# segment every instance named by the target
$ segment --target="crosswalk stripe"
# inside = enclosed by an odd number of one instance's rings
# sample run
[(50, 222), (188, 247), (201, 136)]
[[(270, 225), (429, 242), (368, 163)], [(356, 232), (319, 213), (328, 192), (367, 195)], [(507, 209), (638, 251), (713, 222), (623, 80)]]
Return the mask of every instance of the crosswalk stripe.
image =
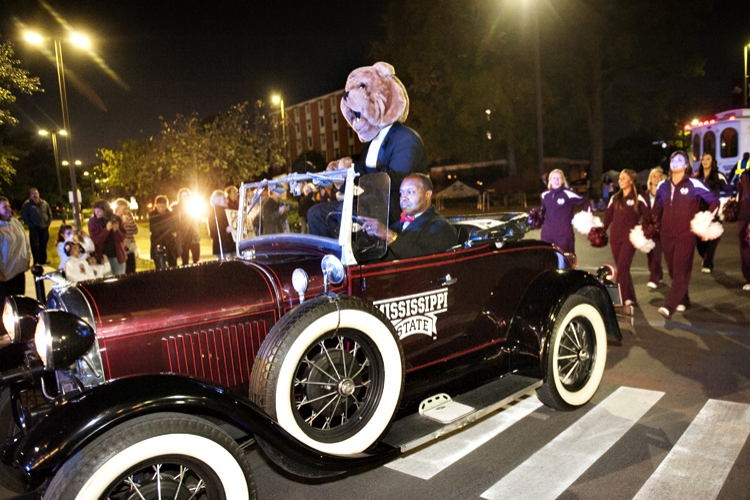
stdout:
[(712, 499), (717, 497), (726, 479), (750, 432), (750, 405), (716, 400), (709, 400), (650, 478), (645, 483), (634, 499), (678, 499), (689, 498)]
[(543, 405), (536, 397), (532, 396), (463, 431), (456, 434), (446, 439), (435, 443), (421, 450), (388, 463), (386, 467), (423, 479), (429, 479), (473, 451), (537, 409)]
[(561, 494), (584, 472), (632, 427), (665, 393), (625, 387), (620, 387), (594, 408), (481, 495), (487, 500), (530, 498), (537, 500), (554, 500)]

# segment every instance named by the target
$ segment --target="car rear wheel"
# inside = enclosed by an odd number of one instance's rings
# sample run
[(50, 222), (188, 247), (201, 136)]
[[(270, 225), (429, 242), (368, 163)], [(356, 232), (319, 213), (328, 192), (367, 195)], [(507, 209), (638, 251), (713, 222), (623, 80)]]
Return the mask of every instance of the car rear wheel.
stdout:
[(249, 463), (239, 446), (231, 437), (219, 428), (200, 418), (182, 414), (156, 414), (135, 419), (113, 429), (94, 441), (66, 462), (53, 478), (44, 496), (45, 500), (87, 500), (92, 498), (153, 500), (166, 498), (182, 500), (219, 500), (238, 499), (247, 500), (256, 498), (255, 487)]
[(400, 398), (404, 380), (403, 353), (395, 331), (385, 316), (371, 304), (356, 298), (321, 296), (306, 302), (282, 318), (274, 327), (264, 341), (255, 360), (250, 381), (250, 398), (295, 438), (321, 452), (344, 456), (360, 453), (379, 440), (389, 427)]
[(592, 398), (599, 386), (606, 362), (606, 328), (600, 312), (589, 299), (583, 296), (574, 295), (567, 298), (557, 316), (547, 350), (547, 372), (545, 382), (537, 391), (538, 398), (546, 405), (554, 409), (564, 411), (572, 410), (585, 404)]

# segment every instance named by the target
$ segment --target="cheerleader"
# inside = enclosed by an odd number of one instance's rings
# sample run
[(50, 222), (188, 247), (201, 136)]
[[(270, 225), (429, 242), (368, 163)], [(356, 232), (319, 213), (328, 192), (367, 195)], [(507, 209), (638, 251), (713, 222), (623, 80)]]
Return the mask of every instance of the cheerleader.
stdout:
[[(649, 280), (646, 286), (650, 289), (656, 289), (663, 278), (661, 239), (657, 236), (653, 239), (655, 246), (647, 255), (647, 259), (649, 272)], [(649, 177), (647, 183), (647, 189), (645, 196), (649, 210), (653, 209), (656, 199), (657, 187), (664, 179), (663, 170), (659, 166), (650, 171)]]
[(691, 220), (698, 213), (701, 199), (707, 203), (710, 211), (715, 212), (719, 206), (718, 198), (714, 194), (703, 182), (688, 175), (689, 160), (685, 151), (677, 150), (670, 157), (671, 179), (663, 182), (657, 187), (657, 197), (654, 207), (654, 212), (660, 221), (660, 236), (665, 259), (672, 282), (665, 304), (657, 310), (668, 319), (675, 311), (684, 312), (690, 305), (688, 289), (691, 276), (695, 241), (695, 237), (691, 230)]
[(637, 193), (638, 180), (636, 172), (630, 169), (624, 169), (618, 177), (619, 190), (612, 196), (605, 212), (604, 229), (611, 228), (609, 241), (617, 270), (617, 279), (625, 305), (629, 306), (635, 303), (636, 299), (633, 283), (630, 273), (630, 269), (635, 252), (635, 248), (629, 240), (630, 231), (638, 224), (642, 215), (648, 212), (648, 205), (644, 198)]
[(563, 172), (557, 168), (549, 173), (548, 185), (549, 189), (541, 194), (542, 208), (545, 214), (541, 235), (541, 241), (553, 243), (565, 253), (575, 253), (575, 239), (572, 224), (574, 204), (588, 206), (590, 202), (569, 188)]
[(745, 170), (740, 176), (737, 185), (737, 200), (739, 204), (739, 210), (737, 220), (739, 236), (739, 240), (741, 264), (742, 273), (746, 283), (742, 289), (745, 291), (750, 291), (750, 244), (748, 241), (748, 227), (750, 223), (750, 170)]
[[(701, 160), (701, 167), (696, 174), (695, 177), (703, 181), (716, 196), (718, 198), (721, 192), (727, 190), (727, 181), (725, 177), (718, 169), (717, 162), (711, 153), (705, 153)], [(701, 273), (711, 273), (714, 266), (714, 258), (720, 237), (712, 240), (705, 241), (696, 236), (696, 248), (703, 261)], [(701, 210), (706, 210), (705, 202), (701, 202)]]

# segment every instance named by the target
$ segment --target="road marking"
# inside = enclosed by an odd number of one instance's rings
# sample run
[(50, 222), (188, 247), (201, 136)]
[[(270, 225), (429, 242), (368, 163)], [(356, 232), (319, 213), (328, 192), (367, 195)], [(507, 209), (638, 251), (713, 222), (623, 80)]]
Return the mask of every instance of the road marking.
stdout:
[(433, 444), (416, 452), (397, 459), (384, 466), (422, 479), (429, 479), (459, 460), (542, 406), (542, 404), (536, 396), (531, 396), (479, 423), (448, 438)]
[(488, 500), (503, 499), (534, 498), (534, 500), (555, 499), (565, 491), (575, 480), (593, 464), (635, 424), (665, 393), (625, 387), (620, 387), (603, 401), (480, 496)]
[(726, 479), (750, 432), (750, 405), (716, 400), (709, 400), (650, 478), (645, 483), (634, 499), (671, 498), (677, 499), (686, 498), (712, 499), (717, 497)]

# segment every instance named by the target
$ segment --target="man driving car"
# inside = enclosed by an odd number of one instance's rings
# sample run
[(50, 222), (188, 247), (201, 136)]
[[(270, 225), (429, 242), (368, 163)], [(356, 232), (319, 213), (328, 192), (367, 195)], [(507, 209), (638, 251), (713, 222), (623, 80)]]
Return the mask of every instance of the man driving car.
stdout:
[(387, 260), (394, 260), (427, 255), (444, 251), (458, 243), (458, 238), (455, 230), (451, 224), (432, 207), (433, 184), (427, 175), (420, 173), (413, 173), (404, 178), (400, 187), (400, 207), (402, 211), (400, 221), (394, 224), (389, 228), (376, 219), (363, 217), (363, 230), (369, 235), (388, 241), (388, 251)]

